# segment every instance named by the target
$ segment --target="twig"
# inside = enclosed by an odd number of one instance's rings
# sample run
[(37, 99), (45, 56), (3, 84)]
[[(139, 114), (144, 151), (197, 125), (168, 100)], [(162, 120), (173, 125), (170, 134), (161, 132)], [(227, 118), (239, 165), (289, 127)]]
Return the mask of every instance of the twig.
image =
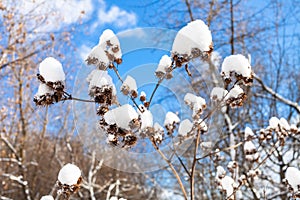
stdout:
[[(271, 156), (276, 149), (276, 147), (279, 143), (279, 141), (278, 141), (273, 145), (271, 150), (263, 160), (252, 170), (257, 170), (261, 165), (265, 163), (267, 159)], [(229, 200), (231, 197), (232, 196), (237, 192), (242, 185), (241, 182), (236, 189), (234, 189), (233, 193), (226, 198), (226, 200)]]
[(152, 144), (155, 148), (156, 150), (167, 163), (171, 169), (173, 173), (176, 178), (179, 185), (183, 193), (185, 200), (187, 200), (187, 194), (180, 177), (175, 169), (173, 165), (170, 161), (163, 153), (158, 147), (155, 142), (151, 139), (150, 139), (152, 143)]
[(149, 100), (149, 107), (151, 103), (155, 93), (156, 93), (156, 91), (164, 79), (165, 78), (161, 78), (157, 83), (153, 91)]
[[(114, 66), (113, 65), (113, 69), (116, 74), (118, 78), (121, 82), (122, 84), (124, 82), (119, 73), (116, 67)], [(129, 95), (130, 97), (130, 98), (139, 111), (142, 113), (142, 111), (139, 107), (135, 100), (132, 96), (133, 95)]]
[[(164, 76), (159, 79), (150, 97), (149, 102), (149, 103), (148, 107), (150, 107), (150, 105), (154, 96), (154, 95), (156, 92), (158, 88), (165, 78), (166, 77), (166, 73)], [(177, 68), (177, 66), (173, 67), (172, 67), (174, 64), (174, 60), (173, 58), (171, 65), (170, 64), (171, 72), (175, 69)]]
[(197, 161), (197, 156), (196, 158), (197, 154), (198, 148), (200, 141), (200, 139), (201, 131), (198, 129), (196, 141), (195, 143), (195, 147), (194, 152), (192, 165), (191, 169), (190, 184), (190, 188), (191, 186), (190, 190), (191, 190), (190, 194), (191, 200), (194, 200), (194, 178), (196, 165)]
[(254, 79), (258, 81), (264, 90), (270, 94), (283, 103), (288, 105), (296, 109), (297, 112), (300, 113), (300, 105), (296, 102), (294, 102), (290, 100), (285, 98), (279, 94), (277, 93), (271, 88), (264, 84), (262, 80), (255, 74), (253, 74)]

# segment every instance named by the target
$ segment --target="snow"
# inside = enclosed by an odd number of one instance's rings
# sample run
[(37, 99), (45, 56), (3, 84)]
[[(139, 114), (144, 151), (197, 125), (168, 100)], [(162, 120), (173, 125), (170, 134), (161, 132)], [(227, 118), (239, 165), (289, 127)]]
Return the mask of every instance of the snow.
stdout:
[(39, 71), (45, 80), (46, 81), (56, 82), (57, 81), (64, 81), (65, 79), (65, 74), (63, 70), (62, 64), (59, 61), (52, 57), (46, 57), (39, 65)]
[(108, 73), (108, 72), (103, 70), (99, 70), (95, 69), (97, 70), (93, 70), (88, 76), (86, 80), (89, 82), (89, 90), (90, 90), (95, 86), (100, 88), (104, 86), (111, 86), (113, 89), (113, 96), (114, 94), (115, 96), (116, 92), (115, 86), (111, 77)]
[(254, 135), (253, 131), (252, 130), (252, 129), (247, 126), (247, 128), (246, 126), (244, 133), (245, 131), (245, 138), (247, 139), (249, 137), (253, 137)]
[(200, 146), (203, 148), (207, 149), (211, 149), (213, 146), (212, 142), (201, 142)]
[(144, 112), (142, 113), (138, 110), (139, 115), (140, 113), (141, 121), (141, 130), (143, 130), (149, 127), (152, 127), (153, 125), (153, 117), (152, 113), (148, 110), (142, 105), (139, 107), (143, 107)]
[(221, 101), (226, 96), (228, 92), (226, 89), (219, 87), (214, 87), (211, 92), (210, 97), (213, 100)]
[(188, 133), (192, 130), (193, 126), (193, 123), (188, 119), (186, 119), (182, 121), (179, 126), (178, 131), (178, 135), (183, 136), (183, 137), (188, 135)]
[(70, 186), (76, 184), (77, 184), (78, 179), (81, 177), (81, 172), (79, 168), (76, 165), (68, 163), (69, 164), (64, 165), (59, 172), (58, 176), (58, 180), (63, 184), (69, 185)]
[(179, 117), (174, 113), (172, 112), (167, 112), (164, 123), (164, 127), (165, 126), (172, 124), (171, 125), (174, 123), (179, 123), (180, 121)]
[(269, 120), (269, 126), (273, 129), (277, 129), (280, 123), (280, 120), (276, 117), (271, 117)]
[(187, 93), (184, 98), (184, 102), (194, 110), (204, 109), (206, 106), (206, 102), (204, 98), (200, 97), (190, 93)]
[(102, 63), (106, 66), (108, 66), (109, 62), (109, 60), (104, 50), (101, 46), (97, 45), (94, 47), (93, 47), (89, 55), (88, 56), (87, 60), (92, 59), (90, 60), (97, 59), (98, 61), (98, 62)]
[(198, 118), (198, 115), (202, 113), (203, 109), (207, 108), (206, 107), (206, 103), (205, 99), (202, 98), (190, 93), (187, 93), (184, 98), (184, 102), (193, 110), (193, 118)]
[(300, 172), (297, 168), (293, 167), (288, 167), (286, 171), (285, 176), (288, 182), (291, 186), (293, 189), (295, 191), (293, 192), (298, 191), (298, 185), (300, 185)]
[(164, 130), (164, 129), (160, 124), (156, 122), (154, 125), (154, 130), (157, 131), (163, 132)]
[(54, 200), (53, 196), (49, 195), (45, 195), (47, 196), (42, 196), (40, 200)]
[(212, 40), (212, 36), (210, 31), (207, 25), (201, 20), (196, 20), (189, 23), (181, 29), (178, 32), (174, 40), (172, 48), (172, 53), (175, 54), (192, 56), (192, 50), (196, 48), (197, 49), (198, 49), (202, 52), (209, 51), (211, 50)]
[(129, 123), (131, 121), (134, 119), (138, 119), (138, 114), (132, 106), (128, 104), (125, 104), (125, 105), (118, 107), (108, 111), (109, 112), (105, 113), (104, 118), (105, 122), (111, 125), (115, 124), (119, 127), (128, 130), (130, 130)]
[(153, 127), (154, 127), (155, 135), (154, 133), (154, 137), (153, 135), (155, 141), (162, 141), (164, 132), (164, 128), (158, 123), (156, 122)]
[(222, 188), (225, 190), (226, 190), (226, 198), (227, 198), (233, 194), (234, 188), (233, 190), (234, 181), (231, 177), (227, 176), (225, 176), (221, 181)]
[(238, 85), (234, 85), (234, 87), (230, 90), (225, 99), (228, 100), (226, 99), (233, 98), (238, 98), (239, 96), (240, 95), (244, 93), (243, 89)]
[(195, 121), (198, 123), (201, 130), (206, 132), (208, 130), (208, 126), (207, 125), (203, 119), (199, 118), (199, 119)]
[(286, 130), (290, 130), (290, 126), (286, 119), (284, 118), (280, 118), (279, 125), (280, 123), (280, 126)]
[(108, 48), (107, 41), (108, 41), (113, 45), (119, 45), (120, 43), (117, 37), (111, 29), (107, 29), (103, 31), (99, 38), (99, 44), (104, 50)]
[(221, 74), (226, 78), (230, 78), (230, 73), (233, 72), (234, 72), (245, 77), (250, 78), (251, 76), (251, 67), (249, 62), (247, 58), (244, 56), (240, 54), (236, 54), (238, 55), (232, 55), (225, 58), (222, 64), (222, 70)]
[(226, 173), (225, 169), (221, 166), (218, 166), (217, 169), (217, 177), (220, 178), (220, 179), (225, 177)]
[(211, 59), (212, 64), (216, 67), (220, 66), (221, 61), (222, 57), (221, 56), (217, 51), (213, 51), (211, 54), (210, 61)]
[(99, 39), (99, 43), (94, 47), (93, 48), (88, 56), (87, 60), (88, 64), (97, 64), (93, 61), (96, 60), (101, 63), (105, 66), (104, 68), (108, 66), (110, 62), (114, 62), (117, 59), (121, 59), (122, 55), (121, 49), (119, 40), (112, 30), (108, 29), (104, 30)]
[(54, 92), (51, 88), (46, 85), (47, 84), (40, 83), (38, 90), (38, 93), (37, 91), (36, 96), (40, 96), (44, 95), (48, 93), (49, 94), (53, 94)]
[(122, 88), (127, 87), (129, 91), (137, 91), (137, 86), (136, 82), (134, 78), (128, 75), (124, 81), (121, 87), (121, 89), (122, 91)]
[(162, 77), (170, 68), (172, 63), (172, 62), (171, 58), (167, 55), (163, 55), (160, 60), (157, 68), (155, 72), (156, 72), (156, 76), (160, 78), (159, 74), (160, 76), (160, 73)]
[(236, 161), (230, 161), (227, 166), (228, 169), (236, 168), (237, 164)]
[(143, 90), (140, 94), (140, 97), (145, 97), (146, 99), (146, 94)]
[(116, 138), (114, 134), (108, 134), (107, 139), (110, 143), (111, 142), (115, 140)]
[[(120, 44), (119, 40), (112, 30), (108, 29), (107, 29), (105, 30), (104, 30), (99, 39), (99, 44), (97, 45), (101, 46), (102, 49), (107, 51), (111, 54), (114, 55), (115, 58), (121, 58), (122, 56), (121, 50), (120, 48)], [(108, 40), (112, 46), (107, 45)], [(118, 49), (118, 51), (113, 51), (114, 48)]]
[(247, 152), (251, 152), (255, 151), (256, 148), (252, 141), (246, 141), (244, 144), (244, 150), (247, 154)]

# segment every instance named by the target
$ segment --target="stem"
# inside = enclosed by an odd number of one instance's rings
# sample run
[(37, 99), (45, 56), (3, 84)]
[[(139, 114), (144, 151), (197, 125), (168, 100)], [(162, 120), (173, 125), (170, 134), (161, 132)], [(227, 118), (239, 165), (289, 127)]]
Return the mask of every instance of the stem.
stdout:
[(153, 91), (149, 100), (149, 108), (150, 106), (150, 105), (156, 91), (164, 79), (164, 77), (158, 81)]
[(235, 51), (234, 46), (234, 19), (233, 4), (233, 0), (230, 0), (230, 14), (231, 30), (231, 36), (230, 40), (231, 48), (231, 54), (233, 55)]
[(114, 65), (113, 69), (117, 76), (119, 80), (123, 83), (123, 81), (118, 71)]
[(181, 190), (183, 193), (185, 200), (187, 200), (187, 194), (184, 187), (180, 177), (177, 172), (173, 165), (170, 161), (163, 153), (158, 147), (155, 142), (151, 139), (152, 144), (155, 148), (156, 150), (167, 163), (171, 169), (181, 189)]
[(94, 100), (90, 100), (82, 99), (70, 96), (70, 97), (65, 100), (71, 100), (85, 102), (96, 102)]
[[(118, 78), (121, 82), (122, 84), (124, 82), (119, 73), (116, 67), (114, 65), (113, 69), (116, 74)], [(130, 97), (130, 98), (139, 111), (142, 113), (142, 111), (139, 107), (135, 100), (132, 96), (133, 95), (129, 95)]]
[[(156, 92), (158, 88), (165, 78), (166, 77), (166, 73), (161, 79), (160, 78), (156, 85), (153, 91), (149, 100), (149, 108), (150, 106), (150, 105), (154, 96), (154, 95)], [(172, 67), (172, 68), (171, 72), (172, 71), (177, 68), (177, 66), (173, 67), (171, 66), (173, 66), (174, 62), (174, 61), (173, 59), (170, 67)]]
[(191, 195), (190, 193), (191, 200), (194, 200), (194, 179), (195, 171), (197, 160), (197, 155), (198, 147), (200, 142), (200, 138), (201, 132), (198, 128), (197, 136), (195, 144), (194, 154), (192, 166), (191, 171), (190, 181)]

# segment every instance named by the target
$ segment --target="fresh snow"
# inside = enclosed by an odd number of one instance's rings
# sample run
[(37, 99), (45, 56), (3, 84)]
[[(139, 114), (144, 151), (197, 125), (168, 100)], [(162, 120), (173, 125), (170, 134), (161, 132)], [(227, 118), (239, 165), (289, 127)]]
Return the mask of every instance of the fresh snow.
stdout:
[(69, 164), (64, 165), (59, 172), (58, 176), (58, 180), (63, 184), (69, 185), (70, 186), (76, 184), (77, 184), (78, 179), (81, 177), (81, 172), (79, 168), (76, 165), (68, 163)]
[(293, 189), (295, 191), (293, 192), (298, 191), (298, 185), (300, 185), (300, 172), (297, 168), (293, 167), (288, 167), (286, 171), (285, 176), (288, 182), (291, 186)]
[(111, 142), (115, 140), (116, 138), (114, 134), (108, 134), (107, 139), (110, 143)]
[(203, 119), (200, 118), (194, 122), (197, 122), (198, 123), (201, 130), (206, 132), (208, 129), (208, 127), (206, 123)]
[(160, 72), (163, 76), (166, 73), (171, 66), (172, 62), (171, 58), (167, 55), (163, 55), (160, 60), (157, 68), (155, 72), (156, 72), (157, 77), (158, 76)]
[(189, 23), (181, 29), (178, 32), (174, 40), (172, 48), (172, 53), (174, 54), (185, 55), (191, 56), (193, 48), (194, 49), (198, 49), (203, 52), (212, 50), (210, 48), (212, 44), (212, 36), (210, 31), (207, 25), (201, 20), (196, 20)]
[(144, 112), (141, 113), (138, 109), (138, 113), (139, 113), (141, 120), (141, 130), (144, 130), (145, 129), (153, 126), (153, 117), (152, 113), (148, 110), (142, 105), (138, 106), (140, 107), (140, 110), (141, 108)]
[(59, 61), (52, 57), (46, 57), (39, 65), (39, 71), (45, 80), (46, 81), (56, 82), (57, 81), (64, 81), (65, 79), (65, 74), (63, 70), (62, 64)]
[(163, 132), (164, 130), (164, 129), (160, 124), (156, 122), (153, 127), (154, 127), (154, 130), (157, 131)]
[(207, 149), (211, 149), (213, 146), (212, 142), (208, 142), (210, 141), (206, 142), (201, 142), (200, 146), (203, 148)]
[(128, 130), (130, 130), (129, 123), (131, 121), (134, 119), (138, 119), (138, 114), (132, 106), (128, 104), (125, 104), (125, 105), (118, 107), (108, 111), (109, 112), (105, 113), (104, 118), (105, 122), (111, 125), (115, 124), (119, 127)]
[(115, 96), (116, 92), (115, 86), (111, 77), (108, 73), (107, 71), (101, 70), (95, 69), (97, 70), (93, 70), (88, 76), (86, 80), (89, 82), (89, 90), (95, 86), (100, 88), (104, 86), (111, 86), (113, 89), (113, 93)]
[(47, 196), (42, 196), (40, 200), (54, 200), (53, 196), (49, 195), (45, 195)]
[(143, 90), (140, 94), (140, 97), (145, 97), (146, 99), (146, 94)]
[(108, 41), (113, 45), (120, 45), (119, 39), (117, 37), (111, 29), (107, 29), (103, 31), (99, 38), (99, 43), (101, 47), (105, 50), (107, 47), (107, 41)]
[(256, 148), (252, 141), (246, 141), (244, 144), (244, 151), (247, 152), (251, 152), (256, 149)]
[(206, 102), (204, 98), (197, 96), (191, 93), (187, 93), (184, 98), (184, 102), (193, 109), (196, 108), (201, 109), (199, 108), (204, 108), (206, 106)]
[(247, 128), (246, 126), (244, 133), (245, 131), (245, 139), (247, 139), (249, 137), (253, 137), (254, 135), (253, 131), (252, 130), (252, 129), (247, 126)]
[[(99, 61), (98, 62), (102, 63), (106, 66), (108, 66), (109, 62), (112, 61), (112, 62), (116, 60), (113, 59), (120, 59), (122, 56), (119, 39), (117, 37), (113, 32), (113, 31), (109, 29), (105, 29), (107, 30), (104, 30), (99, 39), (99, 43), (94, 47), (93, 48), (88, 56), (87, 60), (92, 59), (90, 60), (96, 59)], [(113, 56), (108, 56), (107, 53), (111, 55)]]
[(36, 96), (40, 96), (44, 95), (48, 93), (49, 94), (53, 94), (54, 92), (51, 88), (46, 85), (47, 84), (40, 83), (38, 90), (38, 93), (37, 91)]
[(179, 117), (174, 113), (172, 112), (167, 112), (164, 123), (164, 126), (171, 125), (174, 123), (179, 123), (180, 121)]
[(187, 134), (191, 131), (193, 127), (193, 123), (188, 119), (186, 119), (182, 121), (179, 126), (178, 131), (178, 135), (182, 136), (184, 136), (182, 137), (187, 136)]
[(290, 126), (286, 119), (284, 118), (280, 118), (279, 125), (280, 123), (280, 126), (286, 130), (290, 130)]
[(234, 72), (245, 77), (250, 78), (251, 76), (251, 67), (247, 58), (244, 56), (240, 54), (236, 54), (238, 55), (232, 55), (225, 58), (222, 64), (222, 70), (221, 74), (226, 78), (229, 78), (231, 72)]
[[(118, 38), (111, 29), (107, 29), (105, 30), (104, 30), (99, 39), (99, 43), (98, 45), (102, 47), (103, 50), (107, 51), (111, 54), (114, 55), (115, 58), (121, 58), (122, 56), (121, 48), (120, 47), (120, 43)], [(112, 46), (107, 45), (108, 40)], [(116, 48), (119, 50), (117, 51), (113, 51), (114, 48)]]
[(153, 136), (155, 141), (162, 141), (164, 132), (164, 128), (158, 123), (156, 122), (153, 127), (155, 132), (154, 136)]
[(214, 100), (220, 101), (227, 95), (228, 91), (226, 89), (219, 87), (214, 87), (211, 92), (210, 97), (213, 101)]
[(128, 87), (129, 91), (137, 91), (137, 86), (136, 82), (134, 78), (128, 75), (124, 81), (121, 87), (121, 88)]
[(234, 87), (230, 90), (228, 94), (227, 94), (225, 99), (236, 98), (240, 97), (238, 96), (244, 93), (243, 89), (238, 85), (234, 85)]
[(221, 166), (218, 166), (217, 169), (217, 177), (220, 178), (224, 178), (226, 174), (226, 173), (225, 169)]
[(229, 199), (233, 199), (233, 195), (232, 197), (231, 195), (232, 195), (234, 190), (233, 187), (234, 183), (235, 183), (233, 179), (231, 177), (227, 176), (226, 175), (223, 179), (222, 177), (221, 184), (223, 189), (226, 190), (226, 198), (229, 198), (231, 196), (232, 198)]
[(219, 66), (220, 66), (221, 61), (222, 57), (221, 56), (217, 51), (213, 51), (211, 54), (210, 59), (214, 66), (218, 67)]
[(100, 62), (103, 63), (106, 67), (109, 63), (109, 60), (106, 54), (104, 49), (101, 46), (97, 45), (91, 50), (90, 54), (89, 54), (87, 59), (97, 59), (99, 63)]
[(273, 129), (277, 129), (279, 124), (280, 124), (280, 120), (276, 117), (271, 117), (269, 120), (269, 126)]

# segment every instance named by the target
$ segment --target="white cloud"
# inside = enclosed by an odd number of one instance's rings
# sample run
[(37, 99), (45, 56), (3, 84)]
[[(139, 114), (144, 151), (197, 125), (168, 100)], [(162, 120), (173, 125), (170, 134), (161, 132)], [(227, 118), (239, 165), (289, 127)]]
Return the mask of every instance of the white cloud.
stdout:
[(25, 16), (27, 28), (32, 30), (36, 32), (53, 31), (61, 29), (63, 27), (74, 23), (81, 19), (84, 20), (88, 18), (93, 12), (93, 7), (92, 0), (25, 0), (15, 1), (5, 0), (4, 5), (11, 9), (15, 9), (15, 13)]
[[(127, 11), (115, 5), (108, 7), (104, 0), (99, 0), (96, 3), (95, 0), (21, 0), (15, 1), (7, 0), (3, 0), (3, 4), (8, 7), (9, 10), (14, 10), (14, 14), (15, 13), (26, 16), (22, 18), (25, 19), (27, 28), (35, 32), (46, 32), (57, 31), (66, 26), (76, 23), (80, 21), (93, 20), (95, 21), (91, 28), (93, 29), (101, 25), (112, 24), (116, 27), (121, 28), (132, 27), (136, 25), (137, 21), (137, 17), (135, 13)], [(91, 19), (92, 15), (96, 11), (96, 19)]]
[(129, 12), (118, 7), (114, 5), (107, 9), (106, 3), (102, 0), (99, 1), (100, 4), (98, 12), (98, 20), (94, 26), (97, 26), (107, 24), (112, 24), (116, 26), (117, 27), (122, 28), (126, 27), (135, 26), (137, 22), (137, 17), (135, 13), (133, 12)]

